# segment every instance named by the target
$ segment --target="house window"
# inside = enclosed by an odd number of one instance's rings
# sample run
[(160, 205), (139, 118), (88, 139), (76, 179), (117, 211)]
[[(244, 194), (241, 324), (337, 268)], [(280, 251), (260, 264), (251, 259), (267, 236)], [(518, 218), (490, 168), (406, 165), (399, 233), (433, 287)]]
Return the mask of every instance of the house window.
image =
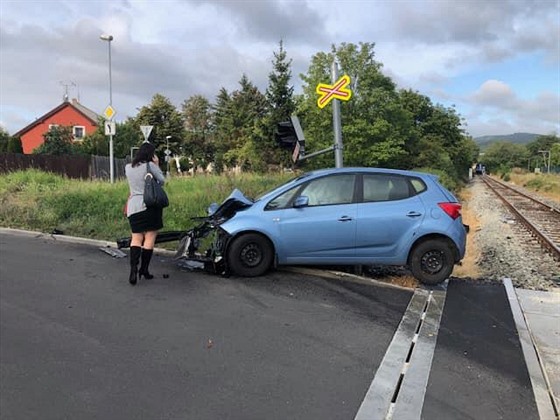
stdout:
[(59, 125), (57, 124), (50, 124), (48, 125), (50, 131), (51, 129), (59, 127)]
[(83, 126), (73, 126), (73, 135), (75, 140), (82, 140), (85, 135), (85, 127)]

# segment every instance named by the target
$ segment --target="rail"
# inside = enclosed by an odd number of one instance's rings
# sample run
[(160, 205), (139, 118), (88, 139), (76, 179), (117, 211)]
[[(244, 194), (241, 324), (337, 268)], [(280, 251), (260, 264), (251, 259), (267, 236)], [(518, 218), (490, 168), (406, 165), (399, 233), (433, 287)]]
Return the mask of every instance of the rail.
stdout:
[[(544, 249), (548, 251), (556, 260), (560, 261), (560, 210), (555, 207), (541, 201), (487, 175), (484, 175), (480, 177), (484, 182), (504, 203), (511, 211), (519, 222), (521, 222), (526, 228), (534, 236)], [(544, 220), (538, 226), (535, 222), (531, 220), (527, 210), (523, 210), (520, 205), (515, 205), (513, 197), (517, 200), (522, 200), (524, 207), (529, 208), (536, 209)], [(505, 191), (512, 196), (507, 198), (503, 191)], [(544, 230), (543, 225), (549, 227)]]

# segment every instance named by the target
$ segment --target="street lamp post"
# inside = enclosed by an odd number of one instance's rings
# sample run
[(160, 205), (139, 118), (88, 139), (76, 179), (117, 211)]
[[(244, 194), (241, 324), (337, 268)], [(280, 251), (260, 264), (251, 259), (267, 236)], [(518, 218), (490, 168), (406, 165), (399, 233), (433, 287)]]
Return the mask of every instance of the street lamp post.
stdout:
[[(112, 35), (102, 34), (100, 37), (101, 40), (108, 42), (108, 47), (109, 69), (109, 105), (112, 109), (112, 80), (111, 57), (111, 41), (114, 39)], [(114, 184), (114, 169), (113, 136), (111, 133), (109, 136), (109, 148), (110, 170), (110, 182)]]

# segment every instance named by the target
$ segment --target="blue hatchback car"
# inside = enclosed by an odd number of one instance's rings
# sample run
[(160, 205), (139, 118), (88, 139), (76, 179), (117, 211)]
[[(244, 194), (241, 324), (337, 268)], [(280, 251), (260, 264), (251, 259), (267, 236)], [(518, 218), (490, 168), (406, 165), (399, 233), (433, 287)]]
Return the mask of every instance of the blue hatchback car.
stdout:
[[(440, 184), (435, 175), (409, 171), (374, 168), (348, 168), (318, 170), (302, 174), (254, 200), (246, 197), (237, 189), (219, 206), (214, 204), (201, 225), (190, 231), (182, 238), (177, 257), (212, 263), (222, 271), (250, 277), (259, 276), (278, 265), (407, 265), (418, 280), (426, 284), (437, 284), (449, 277), (455, 264), (461, 261), (465, 253), (467, 227), (462, 224), (461, 205), (453, 194)], [(213, 233), (214, 239), (204, 255), (197, 253), (201, 240)]]

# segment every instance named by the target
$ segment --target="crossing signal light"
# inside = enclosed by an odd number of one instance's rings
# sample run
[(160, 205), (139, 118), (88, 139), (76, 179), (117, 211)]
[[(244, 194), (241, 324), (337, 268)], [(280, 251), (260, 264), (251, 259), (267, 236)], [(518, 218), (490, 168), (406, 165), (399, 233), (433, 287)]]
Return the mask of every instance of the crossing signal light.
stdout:
[(278, 144), (281, 148), (289, 149), (292, 150), (298, 141), (296, 131), (291, 121), (285, 121), (277, 124), (277, 127), (275, 131), (275, 139)]

